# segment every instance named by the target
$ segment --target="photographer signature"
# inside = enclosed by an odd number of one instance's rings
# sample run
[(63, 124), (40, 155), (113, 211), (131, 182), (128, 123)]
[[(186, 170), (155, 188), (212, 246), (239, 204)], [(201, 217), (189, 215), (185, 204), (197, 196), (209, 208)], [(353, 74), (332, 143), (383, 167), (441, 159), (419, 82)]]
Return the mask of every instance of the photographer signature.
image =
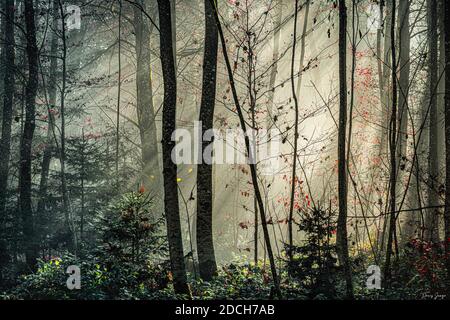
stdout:
[(422, 295), (422, 299), (431, 300), (444, 300), (446, 299), (446, 295), (444, 294), (437, 294), (423, 293)]

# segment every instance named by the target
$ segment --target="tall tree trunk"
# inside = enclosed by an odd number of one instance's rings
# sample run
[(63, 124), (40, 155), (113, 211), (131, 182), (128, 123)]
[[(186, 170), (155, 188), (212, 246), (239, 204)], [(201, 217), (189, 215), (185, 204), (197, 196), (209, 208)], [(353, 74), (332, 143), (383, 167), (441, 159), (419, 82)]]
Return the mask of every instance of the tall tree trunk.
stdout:
[(347, 46), (346, 36), (347, 28), (347, 8), (344, 0), (339, 0), (339, 74), (340, 96), (339, 118), (338, 139), (338, 186), (339, 212), (337, 224), (337, 243), (339, 262), (343, 266), (345, 275), (347, 298), (353, 298), (353, 288), (347, 238), (347, 204), (348, 184), (346, 158), (346, 150), (347, 98)]
[(157, 202), (162, 195), (162, 190), (160, 187), (162, 183), (161, 178), (157, 142), (157, 133), (153, 100), (152, 73), (151, 61), (150, 38), (151, 30), (142, 12), (149, 9), (145, 4), (146, 0), (137, 0), (141, 8), (134, 6), (135, 45), (137, 69), (136, 76), (136, 88), (137, 94), (136, 107), (141, 143), (141, 152), (143, 169), (142, 172), (142, 181), (147, 190), (150, 190), (152, 194), (157, 196)]
[(23, 231), (24, 249), (26, 262), (30, 269), (34, 269), (36, 264), (36, 260), (38, 253), (36, 240), (35, 237), (31, 195), (32, 189), (32, 177), (31, 173), (32, 157), (32, 145), (35, 127), (35, 102), (38, 84), (38, 48), (36, 42), (35, 9), (34, 11), (33, 0), (25, 0), (26, 43), (26, 49), (28, 64), (28, 76), (25, 94), (25, 116), (24, 127), (21, 139), (20, 150), (19, 187), (20, 209), (23, 226)]
[[(410, 15), (410, 5), (409, 1), (403, 1), (399, 3), (398, 15), (398, 19), (399, 54), (399, 96), (398, 100), (399, 108), (398, 112), (399, 130), (397, 157), (397, 164), (400, 168), (398, 182), (398, 189), (402, 188), (403, 184), (404, 169), (406, 165), (408, 134), (408, 100), (409, 96), (410, 58), (410, 25), (409, 21)], [(404, 217), (404, 224), (403, 241), (408, 241), (414, 232), (415, 222), (415, 212), (407, 212)], [(410, 190), (409, 195), (413, 191), (415, 195), (415, 190)], [(413, 165), (410, 170), (414, 170), (415, 166)]]
[(445, 247), (446, 253), (447, 283), (446, 285), (447, 289), (447, 294), (450, 295), (450, 4), (446, 0), (441, 0), (444, 8), (443, 12), (444, 26), (445, 57), (445, 126), (446, 164), (446, 180), (445, 203), (445, 213), (444, 217), (445, 227)]
[(399, 132), (397, 154), (397, 161), (404, 162), (403, 158), (406, 157), (406, 151), (408, 134), (407, 133), (408, 115), (407, 110), (408, 106), (409, 86), (410, 64), (410, 29), (409, 27), (410, 5), (409, 1), (400, 1), (398, 9), (398, 26), (399, 48), (399, 79), (398, 88), (399, 92), (398, 103), (398, 114)]
[(164, 86), (163, 119), (162, 139), (163, 161), (164, 193), (164, 202), (171, 266), (173, 277), (175, 292), (182, 294), (189, 294), (189, 288), (187, 284), (181, 228), (177, 187), (177, 165), (171, 160), (171, 154), (175, 144), (171, 137), (176, 128), (176, 110), (177, 86), (174, 60), (172, 36), (171, 7), (171, 1), (165, 0), (158, 0), (159, 19), (160, 29), (160, 54), (162, 67)]
[[(387, 0), (383, 1), (380, 1), (380, 10), (386, 9), (386, 17), (384, 23), (384, 36), (382, 68), (379, 69), (382, 70), (381, 79), (379, 80), (380, 86), (381, 114), (381, 129), (379, 153), (380, 158), (385, 157), (388, 153), (388, 140), (389, 122), (390, 118), (388, 110), (392, 93), (392, 85), (389, 76), (391, 73), (391, 43), (392, 15), (391, 11), (392, 5), (392, 0)], [(378, 250), (381, 254), (385, 251), (386, 235), (386, 228), (388, 224), (388, 219), (385, 215), (383, 219), (383, 225), (379, 237)]]
[(5, 228), (6, 214), (6, 203), (8, 186), (9, 166), (11, 147), (12, 116), (14, 100), (15, 66), (14, 37), (14, 0), (5, 0), (2, 6), (2, 10), (4, 14), (2, 18), (2, 28), (4, 36), (4, 42), (1, 55), (2, 59), (1, 63), (4, 71), (3, 82), (3, 107), (1, 120), (2, 126), (0, 145), (0, 251), (3, 252), (0, 256), (0, 284), (3, 277), (3, 266), (8, 262), (3, 260), (7, 257), (7, 245), (4, 232)]
[(294, 121), (294, 143), (292, 172), (291, 183), (290, 205), (289, 208), (288, 231), (289, 246), (288, 251), (288, 255), (291, 263), (293, 259), (293, 213), (294, 203), (295, 189), (297, 180), (296, 173), (297, 158), (298, 146), (298, 132), (299, 112), (299, 108), (296, 90), (295, 87), (294, 71), (295, 63), (295, 54), (297, 41), (296, 37), (297, 37), (298, 8), (298, 0), (295, 0), (294, 25), (293, 42), (291, 64), (291, 86), (294, 103), (295, 116)]
[(392, 6), (392, 0), (385, 0), (386, 16), (384, 28), (384, 44), (383, 63), (382, 84), (381, 101), (382, 105), (381, 116), (381, 122), (382, 130), (381, 128), (380, 149), (380, 156), (383, 156), (387, 154), (388, 138), (388, 133), (389, 129), (388, 125), (390, 116), (388, 111), (392, 93), (392, 84), (389, 77), (391, 73), (392, 66), (391, 55), (391, 35), (392, 23), (392, 14), (391, 10)]
[[(444, 18), (442, 13), (445, 9), (444, 6), (444, 2), (439, 0), (438, 3), (438, 41), (439, 47), (438, 72), (439, 80), (437, 101), (438, 123), (438, 136), (437, 143), (438, 147), (439, 167), (442, 173), (445, 167), (445, 101), (445, 74), (445, 31)], [(442, 190), (445, 185), (445, 176), (441, 174), (438, 178), (439, 189)], [(441, 205), (445, 204), (440, 197)]]
[[(213, 200), (212, 169), (212, 164), (203, 163), (198, 165), (197, 182), (197, 217), (196, 226), (197, 246), (200, 276), (204, 280), (209, 281), (217, 272), (213, 241), (212, 224)], [(209, 0), (205, 0), (205, 43), (203, 63), (203, 73), (202, 94), (200, 110), (200, 118), (203, 133), (213, 128), (213, 120), (215, 103), (216, 87), (217, 63), (218, 37), (217, 26), (214, 17), (214, 10)], [(202, 142), (202, 155), (209, 143), (210, 142)]]
[(56, 107), (57, 83), (57, 78), (58, 58), (57, 53), (59, 36), (57, 35), (59, 10), (58, 0), (54, 0), (52, 9), (53, 19), (52, 26), (53, 30), (50, 47), (50, 63), (48, 87), (48, 105), (47, 109), (48, 121), (46, 143), (42, 158), (38, 201), (37, 210), (38, 214), (41, 215), (45, 209), (45, 205), (47, 201), (48, 180), (50, 169), (50, 165), (54, 150), (55, 134), (55, 124), (54, 111)]
[[(71, 214), (68, 191), (67, 187), (66, 168), (66, 121), (65, 100), (67, 81), (67, 51), (66, 24), (64, 20), (63, 21), (61, 29), (62, 49), (62, 55), (61, 59), (62, 69), (61, 85), (60, 90), (60, 116), (61, 120), (60, 137), (60, 156), (61, 170), (60, 174), (61, 178), (61, 191), (62, 195), (65, 227), (66, 231), (69, 236), (69, 250), (72, 250), (76, 255), (77, 251), (77, 237)], [(59, 0), (60, 17), (65, 17), (65, 8), (62, 0)]]
[[(428, 44), (429, 48), (428, 59), (428, 66), (429, 78), (428, 87), (430, 115), (429, 138), (428, 171), (428, 201), (427, 206), (431, 208), (439, 205), (438, 185), (439, 170), (438, 143), (438, 123), (437, 100), (438, 64), (438, 47), (437, 0), (427, 0), (428, 24)], [(427, 210), (425, 222), (425, 236), (427, 240), (435, 242), (439, 240), (438, 223), (439, 210), (435, 208)]]
[(8, 182), (9, 166), (11, 147), (12, 116), (14, 99), (15, 63), (15, 54), (14, 47), (15, 43), (14, 36), (14, 0), (5, 0), (2, 5), (2, 9), (4, 13), (3, 21), (4, 31), (4, 43), (2, 49), (3, 66), (4, 70), (3, 79), (4, 84), (3, 95), (2, 126), (0, 145), (0, 228), (0, 232), (3, 225), (4, 219)]
[(122, 61), (121, 57), (122, 51), (122, 13), (123, 7), (122, 0), (118, 0), (119, 5), (119, 9), (118, 16), (119, 14), (118, 33), (118, 81), (116, 115), (116, 142), (115, 155), (116, 187), (118, 191), (120, 189), (119, 182), (120, 184), (119, 167), (119, 157), (120, 149), (119, 151), (120, 143), (120, 112), (121, 96), (122, 74)]
[(384, 274), (385, 288), (389, 288), (391, 283), (391, 258), (393, 250), (393, 242), (396, 230), (396, 196), (397, 174), (397, 157), (396, 153), (397, 133), (397, 65), (396, 58), (395, 35), (395, 25), (396, 1), (392, 0), (392, 6), (391, 10), (392, 20), (391, 30), (392, 74), (392, 106), (390, 123), (389, 138), (390, 160), (390, 168), (389, 213), (388, 236)]
[(214, 9), (214, 17), (217, 25), (222, 47), (222, 51), (225, 61), (229, 81), (234, 101), (238, 115), (241, 128), (243, 131), (246, 150), (248, 156), (250, 160), (250, 164), (249, 164), (252, 182), (258, 204), (263, 232), (266, 246), (267, 254), (269, 258), (275, 293), (281, 299), (281, 294), (278, 275), (277, 274), (276, 266), (267, 225), (264, 205), (258, 182), (256, 167), (253, 163), (254, 156), (253, 152), (253, 148), (250, 147), (250, 141), (248, 136), (247, 127), (239, 99), (238, 97), (231, 65), (229, 58), (225, 39), (214, 0), (209, 0)]

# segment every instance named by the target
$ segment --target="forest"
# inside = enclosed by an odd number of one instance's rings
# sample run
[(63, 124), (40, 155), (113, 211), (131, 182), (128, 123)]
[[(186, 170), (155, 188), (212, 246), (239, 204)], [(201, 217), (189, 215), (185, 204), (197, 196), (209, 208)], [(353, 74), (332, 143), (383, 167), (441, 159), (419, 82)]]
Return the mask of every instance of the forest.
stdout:
[(450, 2), (442, 0), (0, 0), (0, 300), (442, 300), (450, 298)]

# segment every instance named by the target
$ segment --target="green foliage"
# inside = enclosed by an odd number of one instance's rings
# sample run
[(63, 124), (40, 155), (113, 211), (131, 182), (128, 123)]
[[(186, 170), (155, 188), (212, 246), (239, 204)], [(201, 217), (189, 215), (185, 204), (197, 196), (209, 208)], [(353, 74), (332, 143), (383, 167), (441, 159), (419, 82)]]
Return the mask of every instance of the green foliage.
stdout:
[(260, 266), (230, 264), (220, 269), (217, 277), (212, 282), (204, 282), (200, 280), (194, 283), (192, 289), (193, 295), (199, 299), (246, 299), (269, 298), (270, 294), (270, 285), (268, 285), (268, 278), (267, 271), (262, 270)]
[(446, 282), (445, 251), (444, 242), (430, 242), (419, 239), (411, 239), (405, 246), (400, 255), (398, 261), (394, 261), (394, 267), (392, 289), (386, 294), (390, 297), (396, 297), (400, 295), (403, 299), (407, 298), (416, 299), (427, 299), (435, 295), (446, 294)]
[[(15, 287), (7, 292), (0, 293), (0, 299), (182, 299), (186, 297), (174, 294), (168, 259), (166, 237), (162, 230), (164, 218), (153, 214), (151, 198), (142, 191), (135, 193), (127, 193), (117, 202), (98, 214), (93, 221), (99, 242), (91, 244), (77, 259), (69, 253), (40, 259), (37, 272), (21, 276)], [(333, 213), (322, 209), (312, 209), (302, 215), (298, 226), (304, 235), (301, 245), (292, 248), (294, 255), (293, 262), (278, 260), (278, 266), (283, 299), (344, 299), (345, 283), (336, 260), (336, 250), (334, 242), (335, 225)], [(445, 276), (443, 243), (432, 244), (414, 239), (407, 245), (393, 265), (393, 281), (391, 290), (369, 290), (366, 285), (366, 267), (374, 264), (373, 255), (360, 250), (357, 255), (351, 257), (355, 295), (356, 299), (426, 299), (442, 293)], [(202, 300), (217, 299), (273, 299), (271, 269), (260, 261), (256, 265), (246, 263), (243, 257), (233, 263), (219, 267), (218, 276), (209, 282), (191, 278), (190, 285), (193, 298)], [(78, 265), (81, 271), (81, 290), (69, 290), (66, 285), (68, 277), (66, 270), (69, 265)]]
[(101, 235), (103, 251), (106, 254), (104, 259), (113, 264), (118, 262), (122, 263), (145, 264), (150, 257), (154, 260), (160, 260), (164, 258), (167, 251), (166, 236), (161, 232), (161, 228), (164, 222), (164, 218), (152, 214), (152, 202), (150, 198), (142, 192), (125, 194), (120, 201), (108, 208), (105, 213), (101, 212), (97, 219), (96, 224)]
[(309, 298), (332, 298), (336, 297), (336, 275), (339, 270), (336, 264), (336, 247), (331, 241), (333, 234), (336, 229), (333, 213), (329, 211), (318, 208), (311, 208), (313, 209), (302, 212), (298, 226), (300, 230), (305, 233), (305, 238), (300, 246), (296, 246), (286, 249), (292, 251), (293, 257), (292, 261), (286, 262), (289, 275), (296, 278), (309, 293)]
[[(161, 233), (162, 217), (156, 217), (152, 215), (152, 208), (150, 199), (143, 193), (126, 193), (122, 199), (98, 215), (96, 222), (101, 240), (97, 247), (77, 259), (72, 255), (67, 253), (59, 257), (51, 257), (45, 260), (40, 260), (37, 271), (21, 277), (18, 284), (12, 291), (2, 295), (4, 299), (18, 298), (23, 299), (136, 299), (167, 298), (174, 297), (170, 284), (170, 274), (168, 270), (167, 256), (167, 248), (165, 238)], [(69, 276), (66, 272), (69, 265), (76, 265), (80, 267), (81, 273), (81, 290), (69, 290), (65, 284)]]

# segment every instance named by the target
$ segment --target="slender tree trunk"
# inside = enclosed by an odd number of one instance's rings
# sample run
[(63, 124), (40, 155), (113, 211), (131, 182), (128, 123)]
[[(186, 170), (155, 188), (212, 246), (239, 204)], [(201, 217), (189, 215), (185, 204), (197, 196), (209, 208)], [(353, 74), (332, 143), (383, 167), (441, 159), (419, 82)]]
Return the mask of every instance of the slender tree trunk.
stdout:
[(347, 183), (346, 146), (347, 102), (347, 58), (347, 43), (346, 39), (347, 25), (347, 8), (344, 0), (339, 0), (339, 74), (340, 96), (339, 118), (338, 139), (338, 186), (339, 212), (337, 226), (337, 242), (339, 262), (343, 266), (345, 275), (346, 285), (346, 290), (347, 298), (353, 299), (353, 288), (351, 271), (348, 248), (347, 235), (347, 200), (348, 188)]
[(41, 170), (39, 190), (39, 197), (37, 209), (38, 214), (41, 215), (45, 209), (45, 205), (47, 200), (48, 178), (49, 177), (50, 165), (54, 150), (54, 142), (55, 124), (54, 111), (56, 107), (57, 84), (58, 52), (58, 42), (59, 36), (57, 35), (59, 10), (58, 0), (54, 0), (52, 9), (53, 19), (52, 26), (53, 30), (50, 48), (50, 63), (48, 87), (48, 104), (49, 104), (47, 112), (48, 118), (48, 124), (46, 142), (41, 165)]
[(118, 0), (119, 6), (119, 15), (118, 38), (118, 85), (116, 113), (116, 141), (115, 160), (116, 182), (116, 187), (119, 191), (120, 187), (119, 186), (120, 181), (119, 170), (119, 157), (120, 149), (119, 151), (120, 143), (120, 110), (121, 96), (122, 74), (122, 58), (121, 60), (122, 48), (122, 8), (123, 10), (122, 0)]
[[(442, 13), (445, 9), (444, 6), (444, 2), (439, 0), (438, 3), (438, 38), (439, 49), (438, 70), (439, 82), (437, 95), (438, 129), (438, 137), (437, 141), (438, 149), (439, 165), (440, 171), (445, 170), (445, 105), (444, 101), (445, 97), (445, 41), (444, 18)], [(438, 179), (439, 188), (442, 190), (445, 185), (445, 175), (441, 174)], [(441, 205), (445, 204), (441, 196)]]
[(162, 189), (159, 187), (162, 185), (158, 153), (157, 140), (157, 133), (153, 100), (152, 74), (150, 42), (150, 28), (143, 14), (142, 10), (148, 10), (144, 0), (137, 0), (141, 8), (134, 6), (135, 36), (136, 61), (137, 65), (136, 80), (136, 88), (137, 92), (136, 107), (141, 143), (141, 152), (143, 169), (142, 174), (143, 183), (147, 190), (151, 191), (158, 198), (162, 196)]
[(171, 266), (173, 277), (175, 292), (182, 294), (189, 294), (190, 290), (187, 284), (180, 219), (177, 182), (177, 165), (172, 161), (171, 156), (172, 150), (175, 145), (171, 138), (173, 133), (176, 128), (176, 111), (177, 85), (173, 51), (172, 32), (171, 11), (170, 9), (171, 1), (165, 0), (158, 0), (160, 32), (160, 54), (162, 66), (164, 86), (163, 119), (162, 139), (163, 159), (164, 195), (164, 202)]
[(398, 11), (398, 25), (399, 47), (399, 80), (398, 115), (399, 129), (397, 161), (404, 162), (404, 157), (406, 157), (406, 152), (408, 133), (407, 134), (408, 120), (407, 112), (408, 108), (409, 85), (410, 65), (410, 30), (409, 26), (410, 6), (409, 1), (400, 1)]
[(381, 96), (382, 103), (381, 118), (381, 124), (382, 126), (380, 144), (380, 156), (387, 155), (388, 137), (389, 126), (385, 124), (389, 123), (389, 113), (388, 111), (392, 93), (391, 82), (389, 76), (392, 70), (391, 51), (392, 47), (391, 45), (392, 41), (391, 40), (392, 18), (392, 14), (391, 10), (392, 6), (392, 0), (386, 0), (386, 15), (384, 33), (384, 57), (383, 72), (382, 76), (383, 80), (382, 84), (383, 84)]
[[(207, 281), (211, 280), (213, 276), (217, 274), (217, 268), (214, 250), (212, 226), (213, 198), (212, 171), (212, 164), (203, 163), (198, 165), (197, 182), (197, 217), (196, 226), (197, 246), (200, 276)], [(203, 133), (213, 128), (213, 121), (216, 90), (217, 61), (218, 41), (218, 34), (213, 9), (209, 0), (205, 0), (205, 42), (203, 66), (203, 73), (202, 96), (200, 110), (200, 118)], [(209, 143), (210, 142), (202, 142), (202, 155)]]
[(396, 148), (397, 136), (397, 65), (396, 58), (395, 35), (395, 24), (396, 0), (393, 0), (391, 12), (392, 16), (391, 34), (392, 70), (392, 106), (390, 123), (389, 138), (390, 160), (390, 170), (389, 211), (388, 239), (386, 253), (385, 267), (384, 274), (385, 288), (389, 288), (391, 283), (391, 258), (393, 250), (393, 240), (395, 236), (396, 224), (396, 202), (397, 168)]
[(5, 212), (5, 208), (7, 193), (9, 169), (9, 165), (11, 149), (12, 111), (13, 113), (15, 72), (15, 54), (14, 47), (15, 43), (14, 36), (14, 0), (5, 0), (2, 6), (5, 15), (3, 19), (4, 31), (4, 43), (2, 49), (3, 66), (4, 70), (3, 81), (4, 81), (3, 96), (2, 127), (0, 145), (0, 222), (3, 222)]
[(214, 14), (222, 46), (222, 52), (224, 57), (233, 98), (239, 118), (240, 126), (243, 131), (247, 155), (248, 155), (250, 164), (249, 165), (251, 173), (251, 178), (258, 204), (266, 248), (270, 263), (271, 270), (274, 286), (275, 294), (281, 299), (281, 294), (278, 275), (277, 274), (276, 266), (267, 225), (264, 205), (258, 183), (256, 168), (253, 163), (254, 156), (252, 148), (250, 146), (250, 141), (248, 135), (246, 123), (238, 97), (231, 65), (229, 58), (225, 39), (214, 0), (209, 0), (214, 9)]
[[(429, 110), (430, 119), (429, 134), (428, 177), (428, 200), (427, 207), (434, 207), (439, 205), (438, 184), (438, 178), (440, 174), (439, 169), (438, 144), (438, 121), (436, 85), (438, 80), (438, 47), (437, 0), (427, 0), (428, 24), (428, 44), (429, 48), (428, 59), (428, 71), (430, 75), (428, 84), (429, 104), (430, 112)], [(425, 236), (428, 241), (436, 242), (439, 240), (438, 223), (439, 209), (429, 209), (426, 214), (425, 225)]]
[(446, 165), (446, 181), (445, 204), (445, 213), (444, 217), (445, 227), (445, 242), (447, 277), (447, 294), (450, 295), (450, 4), (446, 0), (441, 0), (444, 8), (443, 13), (444, 24), (445, 54), (445, 121)]
[[(69, 250), (72, 250), (76, 255), (77, 251), (77, 236), (71, 215), (68, 191), (67, 187), (66, 168), (66, 120), (65, 99), (67, 83), (67, 51), (66, 24), (64, 19), (63, 19), (61, 31), (62, 49), (62, 55), (61, 59), (62, 69), (62, 73), (60, 91), (60, 117), (61, 121), (60, 136), (60, 156), (61, 170), (60, 174), (61, 178), (61, 188), (63, 203), (63, 207), (65, 223), (65, 228), (70, 238), (69, 241)], [(62, 0), (59, 0), (60, 16), (65, 18), (65, 8)]]
[(294, 121), (294, 140), (293, 161), (292, 170), (291, 185), (290, 204), (289, 208), (288, 231), (289, 244), (288, 253), (289, 258), (292, 263), (293, 257), (292, 251), (293, 249), (293, 213), (294, 203), (295, 189), (297, 180), (296, 173), (297, 158), (298, 146), (298, 132), (299, 112), (299, 108), (297, 96), (295, 86), (294, 71), (295, 63), (295, 54), (297, 41), (296, 37), (297, 37), (298, 8), (299, 0), (295, 0), (294, 25), (294, 35), (292, 51), (291, 66), (291, 86), (294, 103), (295, 116)]
[[(392, 15), (391, 11), (392, 7), (392, 0), (380, 1), (380, 10), (386, 9), (386, 16), (384, 24), (383, 62), (382, 73), (380, 81), (381, 86), (380, 90), (381, 108), (381, 130), (379, 154), (380, 159), (388, 154), (388, 140), (389, 122), (390, 118), (388, 110), (392, 93), (392, 85), (389, 76), (392, 70), (391, 59), (391, 43)], [(385, 215), (383, 219), (383, 226), (379, 238), (380, 238), (378, 250), (381, 254), (385, 251), (386, 237), (386, 231), (388, 224), (388, 219)]]
[[(55, 131), (55, 119), (54, 112), (56, 109), (57, 83), (58, 61), (58, 43), (59, 37), (58, 33), (59, 27), (59, 17), (60, 9), (58, 0), (52, 0), (52, 18), (53, 16), (52, 27), (53, 32), (51, 36), (50, 51), (49, 79), (47, 83), (47, 87), (43, 86), (46, 91), (47, 105), (47, 116), (48, 120), (47, 125), (47, 135), (41, 165), (38, 200), (37, 207), (36, 219), (41, 220), (44, 216), (46, 209), (46, 204), (48, 200), (48, 185), (51, 161), (55, 151), (58, 149)], [(44, 234), (43, 230), (44, 226), (41, 222), (37, 227), (36, 233), (38, 238), (42, 241)]]
[[(399, 96), (398, 100), (399, 108), (398, 112), (399, 130), (397, 157), (397, 164), (400, 168), (398, 182), (398, 189), (403, 188), (403, 178), (405, 170), (407, 153), (408, 131), (408, 100), (409, 96), (410, 58), (410, 25), (409, 21), (410, 13), (410, 5), (409, 1), (403, 1), (399, 3), (398, 18), (399, 23), (398, 27), (399, 47), (400, 52), (399, 53)], [(415, 220), (415, 212), (409, 212), (405, 214), (403, 227), (402, 241), (408, 241), (414, 232)], [(414, 170), (415, 166), (413, 165), (410, 170)], [(408, 192), (415, 192), (415, 189)]]
[[(383, 26), (379, 24), (377, 31), (377, 39), (376, 46), (377, 58), (378, 80), (379, 89), (380, 97), (380, 103), (381, 109), (383, 112), (384, 108), (383, 100), (384, 92), (384, 81), (383, 66), (382, 51), (382, 47), (381, 43), (382, 43), (383, 30)], [(384, 1), (380, 1), (379, 3), (379, 7), (380, 21), (384, 21)]]
[(26, 41), (26, 49), (28, 64), (28, 76), (25, 94), (25, 116), (24, 127), (21, 140), (20, 149), (19, 186), (20, 210), (22, 219), (23, 227), (24, 253), (25, 251), (26, 262), (30, 269), (34, 269), (36, 264), (36, 259), (38, 255), (38, 245), (35, 238), (34, 226), (31, 195), (32, 183), (31, 169), (32, 161), (32, 145), (35, 127), (35, 102), (38, 84), (38, 50), (36, 42), (35, 9), (34, 11), (33, 0), (25, 0)]
[(9, 165), (11, 149), (12, 116), (14, 100), (15, 69), (14, 34), (14, 0), (5, 0), (1, 7), (4, 14), (2, 18), (2, 29), (4, 34), (2, 51), (1, 55), (2, 59), (1, 63), (4, 70), (3, 80), (3, 107), (1, 121), (2, 121), (0, 147), (0, 250), (5, 253), (0, 255), (0, 282), (2, 281), (3, 267), (6, 263), (2, 258), (7, 257), (6, 252), (7, 245), (4, 232), (5, 228), (6, 212), (6, 204), (8, 185)]

